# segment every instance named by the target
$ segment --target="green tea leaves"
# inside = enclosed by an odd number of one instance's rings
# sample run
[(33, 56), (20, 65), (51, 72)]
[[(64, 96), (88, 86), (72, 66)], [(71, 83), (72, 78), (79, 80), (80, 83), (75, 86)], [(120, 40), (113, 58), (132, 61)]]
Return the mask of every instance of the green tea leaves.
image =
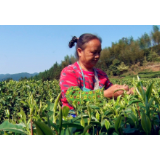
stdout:
[(37, 122), (39, 121), (33, 123), (36, 125), (36, 130), (38, 135), (53, 135), (53, 133), (51, 129), (44, 123), (42, 122)]
[(3, 122), (0, 126), (0, 132), (2, 130), (3, 131), (7, 131), (15, 133), (23, 134), (27, 134), (27, 133), (24, 128), (24, 125), (19, 125), (21, 124), (17, 125), (19, 124), (13, 124), (11, 123), (7, 120)]
[(120, 132), (118, 131), (121, 126), (122, 118), (121, 114), (116, 120), (115, 123), (115, 129), (118, 134)]
[(69, 107), (65, 106), (62, 108), (62, 116), (67, 117), (69, 112)]
[(150, 120), (147, 115), (143, 112), (142, 115), (141, 123), (143, 130), (147, 133), (145, 134), (150, 134), (151, 132), (151, 124)]

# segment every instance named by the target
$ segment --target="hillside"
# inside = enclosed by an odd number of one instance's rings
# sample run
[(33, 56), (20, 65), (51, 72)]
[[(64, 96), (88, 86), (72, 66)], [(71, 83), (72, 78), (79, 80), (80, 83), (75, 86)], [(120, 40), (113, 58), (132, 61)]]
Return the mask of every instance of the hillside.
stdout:
[(145, 66), (145, 69), (148, 70), (155, 72), (160, 71), (160, 63), (156, 64), (152, 64)]
[(0, 81), (7, 80), (5, 79), (11, 78), (16, 81), (17, 81), (22, 78), (27, 77), (28, 78), (32, 77), (36, 75), (38, 75), (38, 73), (34, 73), (32, 74), (25, 72), (21, 73), (13, 74), (0, 74)]
[(140, 66), (137, 64), (131, 66), (128, 70), (128, 71), (118, 76), (108, 76), (111, 78), (115, 78), (115, 79), (119, 78), (123, 78), (127, 79), (130, 78), (137, 77), (137, 75), (141, 78), (159, 78), (160, 76), (160, 62), (147, 62), (144, 66)]

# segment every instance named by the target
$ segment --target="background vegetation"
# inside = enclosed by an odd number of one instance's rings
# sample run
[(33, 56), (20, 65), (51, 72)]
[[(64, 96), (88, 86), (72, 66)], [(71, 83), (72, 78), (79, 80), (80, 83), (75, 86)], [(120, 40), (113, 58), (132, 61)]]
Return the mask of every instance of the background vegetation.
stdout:
[[(159, 62), (160, 60), (160, 32), (158, 26), (153, 26), (153, 29), (150, 34), (144, 33), (142, 36), (135, 40), (131, 37), (128, 38), (124, 37), (117, 42), (113, 43), (112, 43), (111, 47), (107, 47), (102, 50), (100, 59), (97, 64), (96, 67), (104, 71), (110, 76), (119, 76), (125, 74), (123, 73), (128, 73), (133, 75), (138, 69), (140, 66), (144, 66), (149, 62)], [(63, 61), (59, 64), (57, 62), (49, 69), (39, 73), (39, 74), (33, 77), (32, 79), (38, 80), (42, 79), (43, 81), (48, 80), (59, 79), (60, 75), (61, 72), (63, 68), (77, 61), (76, 57), (72, 55), (70, 56), (66, 55), (68, 56), (65, 56)]]

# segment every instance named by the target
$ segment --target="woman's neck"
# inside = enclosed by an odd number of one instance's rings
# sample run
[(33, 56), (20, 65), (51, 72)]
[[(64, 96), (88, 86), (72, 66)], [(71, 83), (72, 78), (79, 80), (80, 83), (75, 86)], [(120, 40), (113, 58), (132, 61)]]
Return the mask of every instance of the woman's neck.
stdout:
[(86, 67), (82, 62), (78, 61), (79, 65), (80, 65), (82, 70), (87, 71), (93, 72), (91, 71), (93, 71), (93, 67), (91, 68)]

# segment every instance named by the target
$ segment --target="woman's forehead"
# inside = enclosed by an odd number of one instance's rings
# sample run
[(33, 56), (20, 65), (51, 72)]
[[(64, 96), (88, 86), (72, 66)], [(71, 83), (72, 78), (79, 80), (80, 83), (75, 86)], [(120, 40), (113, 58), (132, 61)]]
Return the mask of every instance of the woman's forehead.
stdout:
[(94, 49), (92, 50), (97, 49), (101, 49), (101, 42), (99, 40), (95, 39), (90, 41), (86, 44), (86, 48), (90, 49)]

